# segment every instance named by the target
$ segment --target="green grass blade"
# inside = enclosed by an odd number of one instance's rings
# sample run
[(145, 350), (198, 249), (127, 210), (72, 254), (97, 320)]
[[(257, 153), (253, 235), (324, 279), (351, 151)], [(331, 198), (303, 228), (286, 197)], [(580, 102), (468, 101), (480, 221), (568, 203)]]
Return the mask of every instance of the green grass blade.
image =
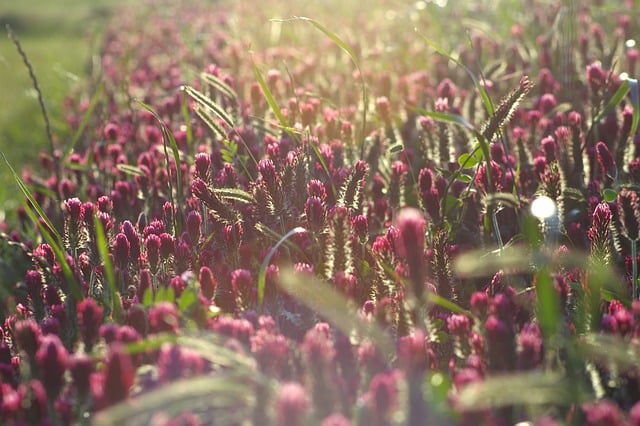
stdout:
[(261, 88), (266, 99), (272, 111), (275, 115), (279, 122), (281, 126), (285, 128), (289, 126), (277, 103), (265, 81), (260, 70), (252, 58), (253, 64), (253, 69), (258, 83)]
[(588, 396), (572, 386), (571, 382), (558, 373), (550, 372), (541, 372), (515, 373), (503, 376), (489, 377), (481, 382), (474, 383), (464, 387), (458, 396), (456, 408), (464, 411), (469, 410), (495, 409), (501, 407), (516, 405), (543, 405), (548, 404), (568, 406), (577, 401), (584, 401)]
[(122, 314), (119, 301), (120, 295), (116, 286), (116, 283), (114, 270), (109, 253), (108, 243), (102, 223), (97, 216), (94, 219), (94, 223), (96, 234), (96, 245), (98, 249), (98, 253), (103, 264), (105, 277), (107, 281), (109, 294), (110, 310), (112, 313), (115, 321), (119, 323), (122, 319)]
[(297, 274), (291, 269), (281, 272), (279, 283), (282, 289), (293, 297), (324, 317), (346, 336), (350, 336), (355, 339), (369, 339), (378, 349), (384, 357), (391, 357), (394, 353), (394, 347), (388, 336), (374, 324), (363, 322), (343, 295), (323, 281), (315, 277)]
[(310, 146), (314, 153), (317, 159), (320, 163), (327, 177), (329, 182), (330, 182), (333, 195), (337, 198), (338, 192), (335, 186), (334, 181), (325, 160), (323, 156), (320, 152), (316, 144), (310, 141), (308, 145)]
[(237, 95), (234, 89), (216, 76), (206, 72), (201, 73), (201, 78), (208, 84), (221, 93), (234, 101), (238, 100), (237, 99)]
[[(248, 416), (253, 400), (253, 391), (247, 383), (247, 378), (232, 372), (219, 372), (215, 374), (179, 380), (136, 397), (130, 398), (123, 402), (100, 412), (93, 421), (95, 425), (131, 424), (135, 419), (144, 424), (160, 409), (165, 412), (175, 415), (185, 411), (198, 410), (205, 408), (209, 412), (214, 409), (216, 421), (222, 424), (237, 424), (239, 420)], [(230, 416), (226, 421), (222, 421), (226, 416)], [(238, 417), (235, 421), (227, 421)]]
[(247, 204), (253, 204), (258, 203), (253, 196), (245, 191), (239, 189), (233, 188), (214, 188), (213, 191), (220, 197), (224, 199), (232, 200), (241, 202)]
[(519, 273), (533, 272), (532, 257), (526, 250), (516, 247), (505, 247), (502, 252), (480, 250), (476, 250), (464, 253), (457, 257), (454, 262), (454, 272), (459, 276), (467, 278), (478, 277), (490, 277), (499, 271), (503, 270), (507, 270), (514, 274)]
[(269, 251), (267, 255), (263, 261), (261, 265), (258, 280), (258, 306), (261, 307), (263, 303), (266, 280), (266, 271), (268, 267), (270, 261), (277, 251), (280, 246), (288, 240), (292, 236), (299, 233), (306, 232), (304, 228), (300, 227), (296, 227), (283, 236), (278, 241)]
[(561, 323), (560, 302), (554, 286), (552, 278), (547, 268), (542, 268), (536, 275), (537, 316), (545, 343), (545, 347), (553, 347), (552, 341), (557, 332)]
[[(185, 92), (197, 102), (201, 107), (205, 109), (204, 115), (207, 109), (212, 111), (217, 116), (227, 125), (232, 129), (236, 127), (231, 117), (226, 113), (222, 107), (217, 104), (207, 96), (190, 86), (183, 86), (183, 91)], [(250, 148), (247, 144), (245, 140), (241, 138), (249, 156), (257, 167), (258, 163)], [(213, 120), (206, 120), (201, 113), (199, 116), (205, 120), (206, 124), (210, 127), (218, 134), (221, 129), (216, 129), (216, 126)], [(226, 139), (226, 134), (222, 137)]]
[[(148, 105), (143, 102), (138, 100), (138, 104), (144, 109), (153, 115), (160, 125), (163, 133), (163, 142), (167, 166), (167, 171), (169, 179), (169, 190), (170, 202), (175, 209), (176, 204), (173, 198), (173, 190), (171, 182), (171, 177), (169, 160), (167, 150), (167, 141), (171, 148), (176, 169), (176, 188), (178, 203), (180, 204), (184, 201), (183, 194), (182, 175), (180, 165), (180, 152), (172, 133), (159, 115)], [(180, 235), (181, 231), (180, 226), (181, 221), (177, 221), (174, 214), (174, 228), (176, 232), (176, 235)]]
[(23, 204), (26, 213), (34, 224), (39, 230), (43, 238), (50, 246), (54, 252), (55, 256), (60, 264), (65, 280), (68, 283), (70, 292), (75, 301), (80, 301), (84, 299), (83, 293), (80, 285), (77, 281), (69, 264), (66, 259), (66, 251), (64, 250), (64, 246), (60, 245), (38, 219), (38, 218), (26, 201)]
[(632, 126), (630, 133), (631, 139), (635, 136), (638, 126), (640, 118), (640, 97), (637, 79), (626, 79), (630, 89), (630, 93), (631, 101), (633, 107)]
[(483, 102), (485, 108), (490, 117), (494, 115), (494, 110), (493, 105), (486, 91), (472, 71), (466, 66), (458, 60), (445, 51), (424, 35), (417, 29), (415, 29), (416, 33), (430, 46), (438, 53), (443, 56), (450, 60), (460, 67), (468, 74), (479, 93)]
[(222, 139), (227, 139), (227, 134), (223, 128), (212, 118), (206, 110), (199, 105), (198, 104), (194, 110), (196, 114), (213, 133), (217, 135)]
[(451, 312), (459, 314), (464, 315), (472, 319), (474, 316), (471, 312), (461, 307), (455, 303), (447, 299), (437, 295), (433, 293), (428, 293), (428, 300), (432, 303), (450, 311)]
[(194, 88), (190, 86), (183, 86), (183, 91), (200, 105), (201, 105), (211, 110), (231, 128), (235, 128), (232, 118), (226, 113), (222, 107), (217, 104), (207, 96), (202, 93)]
[[(629, 80), (624, 80), (616, 92), (606, 105), (593, 120), (593, 123), (597, 123), (601, 120), (618, 105), (626, 96), (629, 92), (631, 87)], [(636, 95), (637, 93), (637, 80), (636, 82)]]
[(183, 118), (186, 128), (187, 144), (190, 148), (190, 152), (193, 152), (193, 142), (194, 138), (193, 135), (193, 131), (189, 114), (188, 103), (187, 105), (186, 97), (184, 91), (181, 94), (181, 107)]
[(118, 164), (116, 167), (118, 170), (126, 174), (134, 176), (141, 176), (143, 177), (147, 175), (139, 168), (139, 167), (127, 164)]
[(63, 246), (63, 239), (52, 223), (44, 212), (39, 204), (32, 195), (28, 188), (21, 179), (11, 165), (5, 156), (4, 152), (0, 152), (14, 179), (19, 188), (23, 194), (29, 202), (40, 218), (44, 221), (51, 231), (57, 242), (56, 245), (60, 245)]
[(205, 332), (203, 333), (190, 333), (187, 335), (177, 337), (177, 343), (181, 346), (186, 347), (196, 352), (206, 360), (210, 361), (214, 366), (228, 369), (232, 369), (238, 373), (245, 373), (255, 380), (262, 380), (263, 376), (256, 370), (255, 358), (237, 352), (226, 347), (227, 337), (215, 333)]
[(364, 158), (364, 140), (366, 131), (366, 127), (368, 107), (368, 98), (365, 80), (357, 58), (353, 51), (339, 36), (315, 20), (307, 17), (295, 17), (291, 20), (298, 20), (309, 23), (324, 34), (348, 55), (358, 72), (360, 79), (362, 93), (363, 111), (361, 136), (362, 142), (361, 158)]
[(432, 118), (437, 121), (460, 126), (468, 130), (476, 137), (479, 147), (482, 152), (486, 166), (487, 179), (490, 188), (493, 188), (493, 181), (492, 170), (490, 166), (490, 161), (491, 157), (490, 153), (490, 149), (485, 137), (475, 127), (462, 117), (454, 114), (442, 113), (420, 109), (415, 109), (415, 111)]
[(88, 107), (84, 114), (80, 124), (73, 136), (63, 155), (62, 159), (63, 163), (69, 156), (72, 152), (83, 133), (92, 115), (94, 110), (98, 103), (101, 99), (104, 92), (105, 86), (104, 82), (101, 82), (96, 92), (92, 98)]
[(636, 371), (640, 365), (640, 353), (637, 347), (622, 338), (617, 336), (598, 333), (589, 333), (579, 339), (576, 343), (579, 353), (586, 359), (602, 362), (607, 365), (614, 365), (619, 369), (623, 371)]

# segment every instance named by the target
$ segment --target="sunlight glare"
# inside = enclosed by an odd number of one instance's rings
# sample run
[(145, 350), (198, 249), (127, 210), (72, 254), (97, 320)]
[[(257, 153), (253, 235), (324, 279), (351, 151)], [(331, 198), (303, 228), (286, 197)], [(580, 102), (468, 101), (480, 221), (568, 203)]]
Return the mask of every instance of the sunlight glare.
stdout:
[(542, 220), (547, 219), (555, 215), (557, 210), (555, 202), (550, 198), (546, 196), (540, 196), (533, 201), (531, 205), (531, 213), (537, 218)]

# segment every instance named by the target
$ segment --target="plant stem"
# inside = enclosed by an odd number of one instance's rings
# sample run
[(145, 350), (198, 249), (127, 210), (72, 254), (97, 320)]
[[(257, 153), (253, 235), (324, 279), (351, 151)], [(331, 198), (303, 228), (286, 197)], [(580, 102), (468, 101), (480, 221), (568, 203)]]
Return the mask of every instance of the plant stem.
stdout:
[(504, 246), (497, 220), (497, 212), (496, 210), (493, 206), (491, 209), (491, 217), (492, 223), (498, 244), (499, 249), (500, 253), (502, 253), (504, 248)]
[(632, 267), (632, 301), (635, 301), (637, 297), (637, 251), (636, 240), (631, 240), (631, 245)]

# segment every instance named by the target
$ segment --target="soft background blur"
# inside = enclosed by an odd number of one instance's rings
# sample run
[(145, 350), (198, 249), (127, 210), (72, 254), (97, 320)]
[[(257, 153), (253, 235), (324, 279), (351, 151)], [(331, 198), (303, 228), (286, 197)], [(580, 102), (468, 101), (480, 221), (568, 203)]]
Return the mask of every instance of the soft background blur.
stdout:
[[(82, 90), (99, 49), (103, 30), (113, 16), (123, 4), (134, 2), (124, 0), (0, 0), (0, 107), (0, 149), (18, 172), (26, 164), (35, 164), (39, 152), (49, 145), (36, 93), (20, 56), (7, 34), (6, 25), (10, 25), (31, 62), (43, 94), (54, 136), (63, 140), (70, 136), (62, 109), (65, 97)], [(413, 13), (422, 12), (424, 8), (438, 9), (447, 4), (447, 0), (375, 0), (364, 2), (325, 0), (245, 2), (210, 0), (212, 6), (223, 7), (233, 4), (238, 15), (260, 23), (250, 28), (261, 33), (252, 48), (260, 50), (262, 42), (273, 43), (290, 41), (280, 37), (281, 25), (268, 22), (272, 18), (284, 18), (294, 16), (322, 17), (323, 23), (336, 30), (348, 40), (361, 24), (358, 20), (373, 14), (386, 14), (384, 20), (399, 31), (413, 33), (411, 22), (402, 22)], [(15, 196), (17, 187), (0, 157), (0, 221), (4, 216), (4, 212), (14, 211), (21, 199)], [(433, 35), (441, 33), (441, 29), (432, 27), (429, 32)], [(511, 3), (515, 0), (496, 0), (494, 4)], [(388, 37), (393, 32), (386, 28), (380, 32)], [(460, 24), (456, 19), (448, 21), (448, 26)], [(142, 0), (142, 4), (151, 5), (154, 0)], [(326, 16), (332, 16), (331, 22), (326, 22)], [(441, 20), (434, 20), (434, 24), (442, 24)], [(185, 0), (175, 0), (184, 4)], [(504, 11), (510, 8), (497, 8)], [(470, 3), (464, 9), (469, 9)]]
[[(36, 161), (39, 150), (47, 145), (45, 127), (35, 93), (26, 68), (14, 45), (8, 37), (6, 26), (10, 25), (19, 40), (33, 67), (43, 94), (54, 134), (64, 136), (67, 131), (61, 109), (65, 96), (81, 85), (91, 66), (92, 57), (96, 52), (99, 45), (102, 29), (114, 11), (122, 4), (124, 0), (5, 0), (0, 2), (0, 108), (0, 149), (19, 172), (23, 163)], [(19, 197), (13, 197), (17, 188), (9, 176), (4, 161), (0, 161), (0, 213), (15, 208), (19, 202)]]
[[(157, 6), (163, 2), (188, 7), (188, 1), (205, 1), (213, 7), (228, 9), (239, 34), (251, 41), (246, 49), (258, 52), (273, 45), (284, 44), (297, 45), (317, 43), (324, 38), (312, 30), (313, 38), (306, 39), (300, 35), (305, 26), (275, 22), (272, 18), (288, 18), (294, 16), (307, 16), (315, 19), (338, 34), (352, 47), (358, 46), (357, 41), (368, 21), (381, 23), (373, 39), (367, 41), (369, 52), (361, 52), (364, 68), (370, 72), (393, 71), (400, 73), (422, 69), (430, 62), (426, 60), (432, 52), (424, 45), (425, 56), (406, 56), (406, 60), (387, 63), (384, 58), (395, 51), (402, 51), (404, 41), (420, 42), (420, 36), (413, 31), (415, 27), (447, 50), (455, 46), (455, 40), (464, 42), (474, 30), (499, 39), (509, 38), (512, 25), (533, 19), (523, 0), (488, 0), (476, 1), (454, 0), (371, 0), (362, 1), (328, 0), (267, 0), (255, 1), (211, 0), (140, 0), (136, 2), (120, 0), (0, 0), (0, 73), (0, 149), (19, 172), (25, 164), (36, 164), (38, 153), (48, 145), (45, 127), (34, 89), (22, 60), (7, 35), (5, 25), (11, 25), (34, 68), (46, 104), (54, 135), (62, 141), (56, 146), (63, 146), (69, 135), (62, 107), (65, 97), (81, 92), (97, 59), (104, 28), (125, 3)], [(15, 185), (4, 163), (0, 158), (0, 221), (6, 211), (14, 211), (20, 202)], [(560, 0), (566, 6), (575, 5), (578, 0)], [(601, 13), (605, 14), (610, 11), (604, 6)], [(494, 58), (481, 58), (489, 62)], [(603, 3), (617, 3), (612, 0)]]

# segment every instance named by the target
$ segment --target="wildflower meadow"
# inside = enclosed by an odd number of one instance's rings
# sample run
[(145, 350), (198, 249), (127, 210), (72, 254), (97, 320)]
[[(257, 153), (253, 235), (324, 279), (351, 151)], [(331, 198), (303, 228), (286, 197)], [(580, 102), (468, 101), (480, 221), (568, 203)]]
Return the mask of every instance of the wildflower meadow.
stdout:
[(640, 425), (640, 244), (640, 92), (638, 87), (640, 8), (633, 0), (419, 1), (377, 0), (369, 2), (191, 1), (148, 0), (119, 7), (107, 26), (83, 84), (69, 92), (60, 110), (68, 131), (51, 130), (45, 99), (17, 30), (7, 31), (23, 62), (14, 71), (30, 74), (42, 113), (31, 120), (46, 140), (36, 162), (21, 168), (4, 159), (0, 165), (14, 178), (16, 205), (1, 224), (0, 257), (19, 277), (0, 286), (0, 425), (377, 425)]

